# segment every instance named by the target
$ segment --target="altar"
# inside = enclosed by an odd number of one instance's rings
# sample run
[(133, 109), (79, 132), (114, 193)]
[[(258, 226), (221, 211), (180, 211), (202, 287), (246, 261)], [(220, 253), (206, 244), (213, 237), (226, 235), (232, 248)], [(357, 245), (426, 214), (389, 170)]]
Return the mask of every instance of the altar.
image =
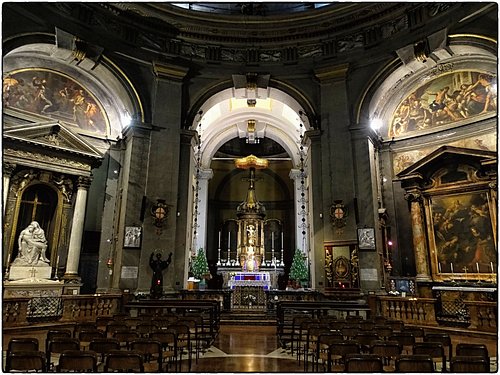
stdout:
[(265, 290), (270, 290), (271, 286), (271, 277), (269, 272), (234, 272), (231, 276), (227, 286), (231, 289), (235, 289), (237, 287), (259, 287)]

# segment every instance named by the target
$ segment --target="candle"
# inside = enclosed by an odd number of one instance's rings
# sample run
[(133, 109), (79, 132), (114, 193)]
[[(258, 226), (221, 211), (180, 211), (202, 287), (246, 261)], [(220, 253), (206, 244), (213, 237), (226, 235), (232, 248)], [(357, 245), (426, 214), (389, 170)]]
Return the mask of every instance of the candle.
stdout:
[(221, 242), (221, 231), (219, 231), (218, 238), (218, 247), (220, 250)]
[(281, 248), (283, 249), (284, 248), (283, 233), (282, 231), (281, 233)]
[(450, 263), (451, 273), (454, 273), (453, 267), (453, 263)]
[(439, 261), (438, 266), (438, 270), (440, 274), (441, 272), (441, 265)]
[(494, 273), (493, 268), (493, 264), (494, 263), (490, 262), (491, 273)]
[(477, 273), (480, 273), (478, 262), (476, 262), (476, 265)]
[(228, 249), (230, 249), (230, 247), (231, 237), (230, 232), (228, 232)]
[(274, 232), (272, 232), (272, 249), (274, 249)]

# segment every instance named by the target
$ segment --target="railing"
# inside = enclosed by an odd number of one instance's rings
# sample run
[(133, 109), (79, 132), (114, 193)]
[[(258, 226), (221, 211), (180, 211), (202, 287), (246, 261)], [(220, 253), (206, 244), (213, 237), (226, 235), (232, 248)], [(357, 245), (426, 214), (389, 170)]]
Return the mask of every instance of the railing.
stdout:
[[(64, 295), (59, 298), (62, 304), (62, 316), (59, 314), (49, 315), (43, 320), (46, 322), (74, 322), (95, 320), (96, 316), (111, 316), (120, 311), (122, 303), (122, 294), (102, 294), (100, 295)], [(9, 327), (24, 326), (30, 324), (30, 311), (29, 309), (31, 298), (16, 298), (3, 298), (2, 322), (4, 327)]]
[(382, 315), (391, 319), (401, 320), (405, 323), (416, 325), (437, 326), (438, 324), (436, 320), (435, 309), (436, 298), (397, 297), (379, 296), (378, 298), (380, 302)]
[(467, 307), (469, 311), (470, 315), (470, 320), (471, 322), (468, 328), (477, 330), (481, 331), (496, 332), (497, 330), (497, 303), (493, 302), (481, 301), (464, 301), (464, 303)]

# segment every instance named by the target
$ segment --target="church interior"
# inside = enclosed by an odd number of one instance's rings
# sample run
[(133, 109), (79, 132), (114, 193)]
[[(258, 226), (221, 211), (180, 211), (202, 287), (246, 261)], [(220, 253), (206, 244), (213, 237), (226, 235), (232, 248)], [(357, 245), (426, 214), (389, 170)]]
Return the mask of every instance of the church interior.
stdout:
[(188, 372), (496, 372), (498, 331), (497, 249), (497, 133), (498, 3), (488, 2), (7, 2), (2, 5), (3, 74), (2, 133), (3, 177), (2, 320), (3, 371)]

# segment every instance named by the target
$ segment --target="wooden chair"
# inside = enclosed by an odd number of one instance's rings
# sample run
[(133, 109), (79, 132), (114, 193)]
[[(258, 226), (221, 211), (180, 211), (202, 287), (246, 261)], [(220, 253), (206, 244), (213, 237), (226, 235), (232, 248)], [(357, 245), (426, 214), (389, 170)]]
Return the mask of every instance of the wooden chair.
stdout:
[(361, 332), (360, 326), (359, 324), (349, 323), (349, 325), (346, 321), (346, 324), (342, 327), (341, 331), (344, 336), (345, 341), (346, 340), (352, 340), (357, 334)]
[(129, 349), (130, 347), (130, 342), (135, 339), (139, 338), (139, 334), (129, 328), (127, 329), (119, 329), (113, 332), (113, 333), (112, 337), (117, 339), (120, 343), (120, 347), (123, 349)]
[(127, 326), (132, 329), (136, 329), (137, 325), (143, 323), (143, 319), (139, 317), (128, 317), (124, 319), (124, 321)]
[(139, 334), (140, 337), (146, 337), (144, 338), (150, 337), (151, 333), (157, 330), (158, 330), (158, 328), (155, 324), (144, 322), (137, 324), (135, 331)]
[(73, 334), (71, 330), (67, 329), (51, 329), (47, 331), (47, 333), (45, 343), (45, 348), (47, 348), (48, 344), (48, 342), (54, 338), (61, 337), (65, 337), (72, 338)]
[(354, 340), (358, 342), (361, 346), (362, 353), (363, 352), (368, 353), (372, 344), (372, 342), (380, 340), (380, 338), (376, 332), (372, 331), (360, 331), (362, 332), (358, 332), (354, 337)]
[(349, 373), (353, 372), (358, 373), (370, 372), (371, 373), (379, 373), (383, 372), (383, 364), (382, 359), (379, 355), (373, 354), (347, 354), (345, 360), (345, 371)]
[(188, 358), (188, 372), (190, 372), (192, 363), (191, 333), (189, 327), (185, 324), (180, 324), (176, 323), (170, 325), (167, 330), (175, 333), (176, 337), (176, 344), (178, 359), (177, 363), (179, 368), (178, 369), (179, 373), (181, 371), (182, 363), (182, 358), (185, 353)]
[(91, 341), (96, 338), (104, 338), (105, 336), (105, 332), (101, 330), (97, 329), (86, 329), (79, 331), (77, 339), (78, 338), (79, 339), (81, 348), (82, 350), (86, 350), (88, 347)]
[(23, 337), (15, 338), (15, 337), (10, 339), (8, 345), (7, 350), (7, 354), (9, 353), (21, 351), (38, 351), (39, 349), (39, 342), (37, 338), (27, 338)]
[(104, 372), (144, 372), (143, 357), (140, 352), (130, 351), (112, 351), (107, 354), (104, 367)]
[(365, 319), (360, 315), (348, 315), (345, 317), (345, 321), (348, 322), (354, 322), (359, 323)]
[(424, 336), (423, 342), (438, 342), (442, 344), (445, 349), (445, 353), (447, 347), (448, 351), (447, 349), (447, 354), (446, 356), (448, 361), (450, 361), (452, 356), (452, 343), (450, 335), (447, 333), (429, 333)]
[(409, 355), (402, 355), (396, 358), (395, 365), (395, 372), (406, 373), (427, 373), (434, 372), (434, 363), (432, 357), (428, 355), (416, 354)]
[(40, 351), (16, 351), (8, 354), (6, 358), (6, 362), (5, 371), (8, 372), (47, 372), (46, 359), (46, 354)]
[(56, 337), (50, 340), (49, 339), (46, 349), (47, 368), (50, 372), (55, 367), (59, 360), (61, 353), (67, 350), (80, 350), (80, 343), (78, 339), (71, 337)]
[(73, 337), (78, 338), (79, 333), (84, 330), (97, 330), (98, 328), (96, 322), (80, 322), (76, 324), (74, 329), (73, 332)]
[(316, 365), (316, 372), (319, 371), (319, 362), (326, 364), (328, 360), (328, 356), (329, 350), (330, 345), (334, 343), (344, 341), (342, 333), (337, 331), (332, 331), (334, 332), (321, 333), (318, 338), (316, 350), (316, 359), (315, 363)]
[(404, 322), (401, 320), (397, 320), (389, 319), (391, 320), (386, 320), (386, 322), (384, 324), (390, 327), (393, 331), (394, 332), (402, 332), (404, 329)]
[(129, 344), (130, 350), (139, 352), (143, 355), (144, 367), (145, 372), (163, 372), (162, 367), (162, 354), (163, 354), (161, 342), (154, 340), (150, 338), (139, 338), (132, 340)]
[(415, 338), (415, 342), (420, 342), (424, 341), (424, 339), (425, 333), (423, 328), (419, 327), (410, 326), (406, 326), (403, 328), (403, 332), (408, 332), (412, 333)]
[(175, 369), (177, 366), (176, 359), (177, 359), (176, 336), (174, 332), (170, 331), (159, 331), (151, 333), (150, 339), (161, 342), (163, 352), (162, 354), (163, 362), (167, 364), (167, 371), (169, 366), (173, 365)]
[(59, 358), (59, 362), (56, 368), (56, 372), (97, 372), (97, 353), (93, 351), (87, 350), (67, 350), (62, 352)]
[(113, 338), (109, 338), (105, 337), (106, 338), (97, 338), (92, 340), (89, 344), (89, 350), (96, 352), (100, 358), (99, 362), (104, 364), (106, 356), (109, 352), (113, 351), (120, 350), (120, 343), (117, 339)]
[(340, 372), (344, 371), (345, 367), (345, 358), (347, 354), (360, 354), (361, 350), (359, 343), (355, 341), (348, 341), (333, 342), (329, 347), (327, 360), (326, 364), (327, 372)]
[(422, 342), (420, 343), (415, 343), (413, 347), (413, 354), (423, 354), (430, 355), (434, 362), (434, 366), (437, 370), (437, 365), (441, 363), (441, 372), (446, 372), (446, 357), (443, 345), (438, 342)]
[(451, 359), (450, 364), (450, 372), (455, 373), (486, 373), (490, 371), (489, 362), (482, 356), (456, 356)]
[(106, 330), (106, 326), (110, 323), (114, 322), (114, 318), (111, 316), (98, 316), (96, 319), (96, 325), (98, 329)]
[(105, 329), (107, 338), (108, 337), (113, 337), (114, 332), (117, 331), (122, 330), (120, 331), (126, 330), (130, 330), (124, 322), (116, 322), (114, 321), (107, 324)]
[(410, 332), (393, 332), (393, 334), (387, 339), (390, 341), (395, 341), (399, 342), (402, 346), (404, 354), (413, 354), (412, 350), (415, 343), (415, 336)]
[(397, 357), (402, 354), (402, 346), (396, 341), (386, 341), (380, 340), (372, 343), (369, 353), (378, 355), (382, 357), (385, 372), (391, 372), (395, 371), (395, 362)]
[(490, 370), (490, 359), (487, 346), (484, 344), (462, 343), (458, 343), (455, 348), (456, 356), (480, 356), (486, 359), (488, 367), (488, 373)]
[(384, 325), (375, 324), (374, 329), (373, 329), (381, 339), (386, 340), (390, 339), (389, 338), (393, 333), (393, 331), (391, 327)]

